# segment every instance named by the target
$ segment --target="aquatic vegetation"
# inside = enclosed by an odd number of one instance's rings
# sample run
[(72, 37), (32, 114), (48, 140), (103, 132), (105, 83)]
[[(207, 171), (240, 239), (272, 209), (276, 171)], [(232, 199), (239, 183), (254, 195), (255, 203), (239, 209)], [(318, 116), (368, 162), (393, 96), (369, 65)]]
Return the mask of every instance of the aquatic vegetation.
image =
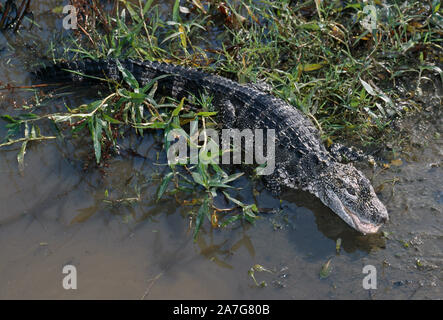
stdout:
[[(361, 144), (379, 144), (389, 136), (391, 119), (421, 108), (413, 100), (420, 90), (420, 83), (434, 75), (442, 77), (441, 60), (442, 17), (439, 2), (423, 3), (393, 1), (389, 3), (378, 1), (374, 3), (376, 17), (374, 29), (367, 29), (368, 15), (363, 1), (325, 1), (321, 2), (311, 1), (295, 4), (291, 1), (187, 1), (172, 1), (171, 11), (166, 15), (154, 1), (113, 1), (111, 5), (101, 5), (97, 2), (76, 0), (71, 3), (79, 8), (77, 27), (64, 42), (50, 45), (46, 54), (48, 60), (54, 61), (80, 59), (131, 58), (162, 61), (199, 68), (209, 72), (215, 72), (243, 83), (251, 82), (266, 86), (272, 93), (299, 108), (318, 125), (326, 144), (346, 139)], [(36, 97), (32, 107), (20, 116), (2, 115), (2, 119), (6, 121), (7, 133), (0, 147), (5, 147), (17, 143), (22, 144), (17, 159), (21, 169), (28, 143), (56, 138), (53, 134), (43, 135), (40, 131), (39, 121), (50, 121), (58, 128), (70, 128), (73, 134), (88, 133), (97, 165), (101, 165), (109, 154), (115, 151), (122, 127), (131, 127), (136, 134), (143, 135), (146, 130), (162, 130), (166, 138), (170, 130), (183, 128), (196, 118), (201, 123), (200, 127), (215, 126), (209, 97), (195, 97), (195, 101), (175, 101), (156, 97), (156, 81), (142, 88), (127, 70), (120, 69), (125, 76), (124, 83), (109, 83), (109, 94), (104, 98), (73, 108), (66, 106), (67, 111), (42, 114), (37, 109), (42, 103), (35, 86)], [(198, 208), (194, 215), (195, 237), (206, 216), (213, 227), (223, 226), (241, 219), (253, 222), (259, 210), (255, 204), (245, 204), (229, 195), (230, 183), (238, 178), (241, 174), (229, 174), (217, 165), (170, 165), (170, 171), (163, 178), (156, 195), (158, 202), (168, 194), (176, 196), (181, 192), (194, 194), (196, 190), (201, 191), (192, 203)], [(215, 208), (212, 201), (219, 192), (235, 205), (231, 210)], [(396, 88), (405, 78), (408, 83), (415, 83), (415, 87), (401, 92)], [(195, 112), (189, 105), (196, 105), (202, 110)], [(165, 152), (170, 147), (169, 142), (165, 139)], [(12, 90), (7, 84), (1, 88)]]

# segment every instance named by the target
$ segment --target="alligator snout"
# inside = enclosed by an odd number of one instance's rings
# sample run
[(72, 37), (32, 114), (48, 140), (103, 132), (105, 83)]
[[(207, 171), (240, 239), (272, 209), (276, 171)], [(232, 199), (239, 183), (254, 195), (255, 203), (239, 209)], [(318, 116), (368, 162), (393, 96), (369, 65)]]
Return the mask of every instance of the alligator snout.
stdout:
[(383, 223), (385, 223), (389, 221), (389, 217), (386, 213), (386, 215), (381, 216), (380, 222)]

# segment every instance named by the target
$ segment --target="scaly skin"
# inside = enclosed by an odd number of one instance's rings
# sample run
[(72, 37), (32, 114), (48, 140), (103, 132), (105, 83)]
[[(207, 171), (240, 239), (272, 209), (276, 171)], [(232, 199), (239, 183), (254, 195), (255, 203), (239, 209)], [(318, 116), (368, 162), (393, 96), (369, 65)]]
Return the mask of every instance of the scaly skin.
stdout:
[[(242, 85), (222, 77), (208, 74), (197, 70), (159, 62), (126, 60), (121, 62), (122, 66), (133, 74), (142, 87), (157, 76), (170, 75), (157, 81), (162, 93), (179, 99), (192, 95), (199, 96), (200, 92), (213, 96), (213, 103), (219, 112), (219, 119), (225, 127), (242, 129), (275, 129), (276, 136), (275, 151), (275, 169), (273, 174), (264, 177), (267, 188), (275, 194), (280, 193), (282, 188), (302, 189), (315, 195), (353, 228), (365, 234), (377, 232), (381, 225), (388, 220), (387, 210), (378, 198), (368, 179), (352, 165), (339, 163), (328, 152), (320, 140), (318, 130), (302, 112), (282, 100), (251, 86)], [(53, 82), (67, 81), (78, 82), (90, 82), (95, 80), (65, 70), (71, 70), (84, 75), (122, 81), (122, 77), (115, 60), (106, 60), (98, 61), (84, 60), (55, 65), (38, 70), (36, 74), (39, 78)]]

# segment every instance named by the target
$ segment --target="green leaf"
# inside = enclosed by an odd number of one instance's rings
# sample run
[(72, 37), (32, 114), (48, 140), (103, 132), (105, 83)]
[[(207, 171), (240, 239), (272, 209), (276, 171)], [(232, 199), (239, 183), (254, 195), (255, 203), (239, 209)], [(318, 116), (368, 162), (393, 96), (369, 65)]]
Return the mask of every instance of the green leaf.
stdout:
[(157, 77), (153, 79), (141, 89), (142, 94), (143, 93), (146, 93), (155, 83), (162, 79), (170, 76), (169, 74), (165, 74)]
[(135, 78), (128, 70), (124, 68), (118, 60), (116, 60), (117, 66), (120, 72), (122, 73), (124, 81), (133, 89), (139, 89), (139, 85), (137, 80)]
[(343, 239), (339, 238), (336, 240), (336, 252), (339, 253), (341, 248), (342, 240)]
[(103, 116), (104, 120), (105, 120), (110, 123), (113, 124), (122, 124), (122, 122), (113, 118), (106, 114), (103, 114)]
[(433, 14), (437, 13), (439, 11), (441, 4), (440, 0), (433, 0), (432, 6), (433, 8)]
[(70, 120), (75, 115), (59, 115), (55, 114), (50, 116), (50, 119), (57, 123), (58, 122), (64, 122)]
[(162, 180), (162, 182), (158, 189), (156, 198), (158, 202), (160, 200), (167, 188), (170, 182), (174, 175), (173, 172), (169, 172)]
[(193, 237), (195, 241), (205, 216), (208, 215), (209, 215), (209, 208), (208, 203), (209, 201), (207, 196), (206, 195), (201, 206), (198, 212), (196, 220), (196, 224)]
[(136, 13), (132, 7), (130, 2), (125, 5), (127, 6), (125, 6), (129, 13), (132, 19), (136, 21), (138, 24), (140, 21), (140, 16)]
[(30, 120), (38, 118), (39, 117), (35, 114), (31, 113), (27, 113), (25, 114), (21, 114), (17, 117), (21, 120)]
[(174, 4), (173, 11), (173, 21), (178, 22), (180, 21), (179, 11), (180, 5), (180, 0), (176, 0)]
[(195, 182), (205, 187), (206, 187), (206, 185), (201, 174), (197, 172), (192, 172), (192, 176)]
[(19, 122), (12, 117), (8, 115), (0, 115), (0, 118), (10, 123), (16, 123)]
[(86, 120), (85, 122), (81, 123), (81, 124), (76, 126), (76, 127), (72, 129), (72, 134), (75, 134), (81, 131), (87, 124)]
[(274, 273), (274, 272), (262, 266), (262, 265), (257, 264), (252, 267), (254, 271), (261, 272), (263, 272)]
[(243, 212), (247, 221), (252, 223), (257, 217), (253, 212), (252, 206), (254, 205), (250, 205), (243, 208)]
[(208, 166), (200, 162), (197, 167), (198, 172), (201, 176), (204, 184), (206, 187), (208, 184), (209, 177), (208, 170)]
[(178, 37), (182, 34), (181, 32), (177, 32), (175, 33), (174, 33), (167, 37), (161, 42), (162, 44), (171, 39)]
[(241, 218), (241, 215), (237, 215), (239, 214), (235, 215), (226, 219), (222, 222), (220, 226), (222, 227), (226, 227), (228, 225), (233, 223)]
[(143, 93), (129, 92), (129, 97), (133, 100), (135, 100), (139, 102), (143, 102), (147, 96), (147, 95)]
[(94, 150), (96, 158), (97, 163), (100, 163), (101, 157), (101, 144), (102, 130), (102, 126), (101, 121), (97, 121), (96, 117), (94, 116), (89, 118), (88, 123), (91, 134), (92, 140), (93, 140)]
[(225, 183), (231, 182), (235, 180), (244, 175), (243, 171), (242, 173), (237, 173), (229, 176), (223, 179), (222, 182)]
[[(222, 170), (218, 164), (214, 163), (210, 163), (210, 164), (214, 170), (218, 175), (224, 179), (226, 179), (228, 177), (227, 173), (226, 173)], [(223, 183), (227, 183), (227, 181), (223, 180), (222, 181)]]
[(321, 29), (320, 25), (316, 22), (311, 22), (303, 24), (302, 24), (297, 27), (308, 30), (312, 30), (316, 31)]
[(32, 125), (31, 129), (30, 138), (36, 138), (40, 136), (40, 128), (38, 126), (34, 125)]
[(332, 259), (331, 257), (322, 267), (320, 273), (320, 278), (326, 278), (330, 275), (331, 269), (331, 263)]
[(174, 117), (178, 116), (181, 110), (183, 109), (184, 101), (185, 97), (184, 99), (183, 97), (179, 105), (174, 109), (172, 113), (172, 117)]
[(361, 10), (362, 6), (360, 3), (352, 3), (347, 5), (343, 8), (346, 9), (351, 8)]
[(374, 90), (371, 85), (364, 81), (365, 80), (360, 79), (360, 81), (363, 86), (368, 93), (373, 96), (376, 96), (376, 92)]
[(17, 123), (8, 123), (6, 126), (8, 129), (6, 136), (4, 137), (4, 141), (7, 141), (15, 136), (19, 134), (21, 125), (20, 122), (15, 122)]
[(229, 200), (233, 202), (239, 206), (241, 207), (245, 207), (245, 204), (238, 200), (232, 197), (227, 193), (223, 191), (223, 193), (226, 197)]
[(135, 128), (150, 129), (165, 129), (166, 127), (166, 123), (158, 121), (157, 122), (151, 123), (140, 123), (132, 126)]
[(24, 141), (22, 144), (20, 151), (17, 156), (17, 159), (20, 173), (23, 173), (24, 169), (24, 156), (26, 152), (26, 149), (28, 141)]
[(210, 181), (208, 186), (210, 187), (227, 188), (233, 188), (233, 187), (226, 184), (222, 183), (218, 181)]
[(215, 116), (218, 112), (199, 112), (195, 115), (205, 117)]
[(145, 15), (151, 6), (153, 2), (153, 0), (148, 0), (145, 5), (143, 9), (143, 16)]

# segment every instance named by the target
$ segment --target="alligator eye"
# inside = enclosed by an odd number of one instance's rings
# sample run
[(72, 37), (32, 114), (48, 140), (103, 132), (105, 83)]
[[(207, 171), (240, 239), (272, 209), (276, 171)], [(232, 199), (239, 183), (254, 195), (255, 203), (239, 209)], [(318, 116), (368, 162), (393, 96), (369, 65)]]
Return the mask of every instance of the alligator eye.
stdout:
[(355, 196), (356, 194), (355, 190), (351, 188), (348, 188), (347, 191), (349, 194)]

